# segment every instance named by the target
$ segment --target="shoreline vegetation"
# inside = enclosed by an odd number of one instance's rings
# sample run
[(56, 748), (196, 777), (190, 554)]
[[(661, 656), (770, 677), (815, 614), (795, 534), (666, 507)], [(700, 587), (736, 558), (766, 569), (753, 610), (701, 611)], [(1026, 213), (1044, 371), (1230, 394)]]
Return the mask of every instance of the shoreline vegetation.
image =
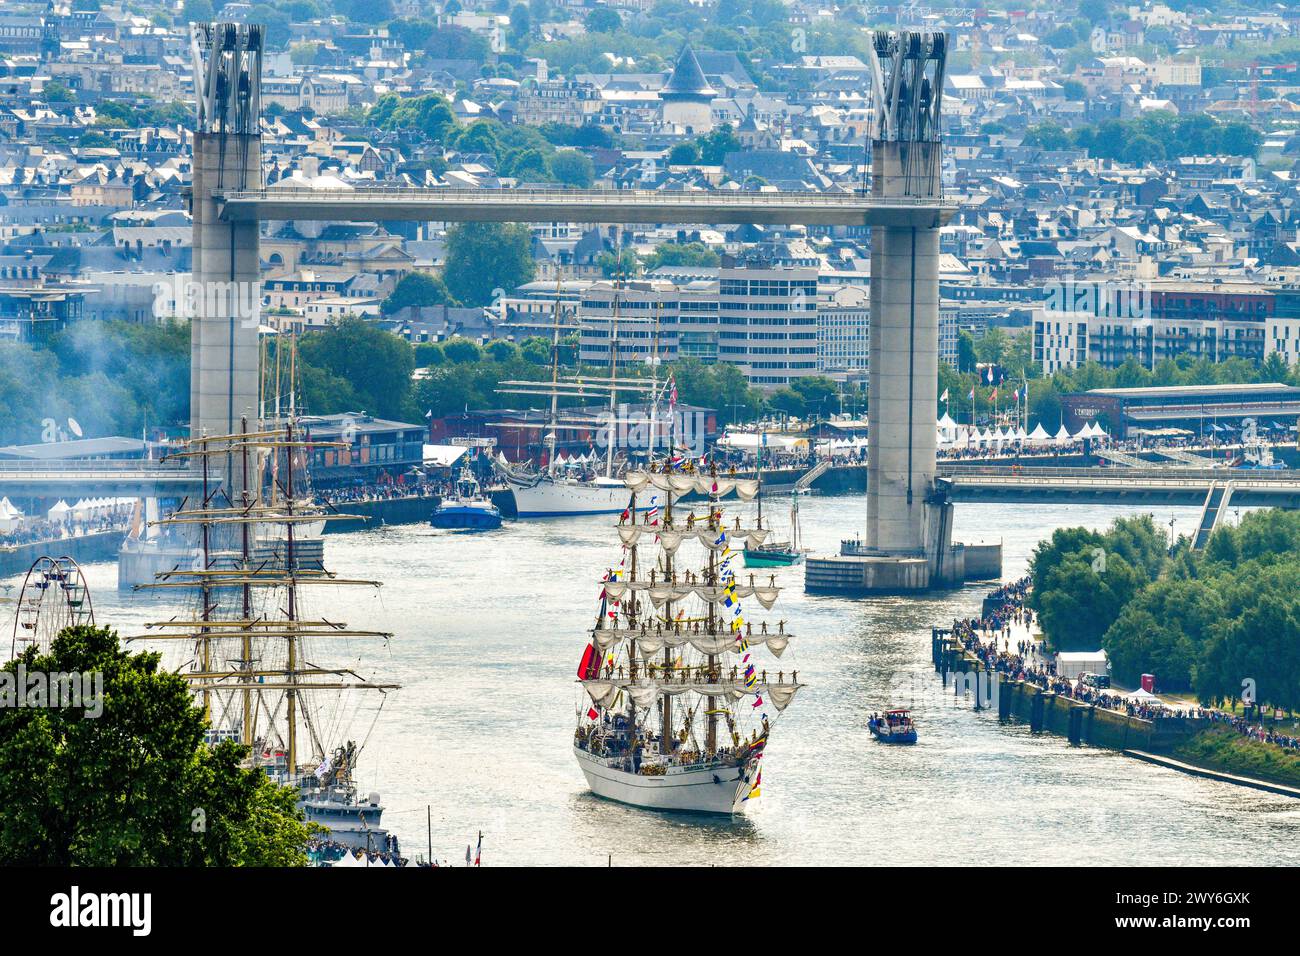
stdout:
[(1198, 733), (1169, 752), (1169, 756), (1201, 768), (1293, 787), (1300, 787), (1300, 751), (1292, 751), (1267, 742), (1244, 736), (1227, 727), (1212, 727)]
[[(1200, 768), (1288, 786), (1300, 786), (1300, 750), (1282, 744), (1300, 735), (1300, 553), (1300, 515), (1275, 509), (1245, 513), (1238, 524), (1216, 529), (1203, 551), (1194, 551), (1185, 534), (1171, 544), (1149, 515), (1118, 519), (1103, 533), (1080, 528), (1059, 529), (1038, 545), (1030, 562), (1031, 606), (1037, 611), (1045, 644), (1051, 651), (1106, 650), (1117, 683), (1140, 687), (1143, 674), (1154, 674), (1158, 694), (1185, 694), (1228, 720), (1198, 731), (1163, 753)], [(1272, 731), (1283, 743), (1259, 739)]]

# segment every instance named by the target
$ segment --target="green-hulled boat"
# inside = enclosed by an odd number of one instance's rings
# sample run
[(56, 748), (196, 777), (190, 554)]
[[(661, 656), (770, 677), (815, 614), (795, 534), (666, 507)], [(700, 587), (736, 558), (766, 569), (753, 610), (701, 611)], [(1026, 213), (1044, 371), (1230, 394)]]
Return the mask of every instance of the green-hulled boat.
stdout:
[[(744, 551), (745, 566), (751, 568), (792, 566), (803, 562), (806, 551), (802, 548), (798, 517), (798, 504), (799, 496), (797, 490), (791, 493), (791, 532), (789, 541), (765, 541), (757, 547), (746, 547)], [(761, 527), (761, 486), (760, 484), (759, 501), (759, 523)]]

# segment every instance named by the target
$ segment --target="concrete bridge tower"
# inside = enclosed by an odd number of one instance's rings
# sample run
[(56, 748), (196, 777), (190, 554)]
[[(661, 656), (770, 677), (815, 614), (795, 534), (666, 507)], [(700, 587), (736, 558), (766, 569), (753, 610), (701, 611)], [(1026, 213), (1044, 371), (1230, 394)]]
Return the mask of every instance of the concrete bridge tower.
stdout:
[(942, 201), (941, 178), (942, 152), (940, 114), (947, 48), (946, 33), (875, 32), (871, 58), (873, 97), (871, 196), (915, 205), (917, 213), (904, 222), (872, 225), (870, 305), (867, 522), (863, 539), (845, 542), (838, 557), (809, 559), (806, 580), (809, 591), (902, 592), (958, 583), (969, 575), (1000, 574), (1000, 547), (994, 552), (951, 544), (952, 504), (935, 480), (939, 311), (939, 228), (952, 212)]
[[(192, 188), (194, 305), (191, 348), (191, 437), (237, 433), (242, 416), (255, 423), (258, 417), (259, 335), (261, 301), (258, 222), (227, 222), (220, 218), (216, 197), (228, 191), (261, 188), (260, 86), (264, 27), (250, 24), (192, 24), (191, 44), (197, 105)], [(232, 491), (242, 487), (237, 475), (232, 474)]]

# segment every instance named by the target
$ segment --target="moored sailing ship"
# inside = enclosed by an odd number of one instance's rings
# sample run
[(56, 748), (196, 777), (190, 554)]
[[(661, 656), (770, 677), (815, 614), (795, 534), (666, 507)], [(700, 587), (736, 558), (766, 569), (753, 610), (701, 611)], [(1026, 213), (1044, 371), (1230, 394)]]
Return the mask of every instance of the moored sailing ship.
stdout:
[[(601, 583), (600, 610), (577, 675), (584, 692), (575, 733), (575, 755), (591, 790), (601, 796), (646, 808), (732, 814), (742, 812), (761, 791), (761, 762), (774, 725), (800, 688), (797, 672), (762, 668), (759, 654), (782, 658), (791, 638), (783, 620), (757, 622), (749, 618), (748, 608), (772, 609), (780, 592), (774, 578), (742, 580), (733, 568), (746, 544), (760, 545), (769, 533), (759, 525), (744, 528), (739, 517), (728, 523), (718, 500), (735, 490), (744, 501), (754, 498), (759, 483), (673, 469), (666, 462), (661, 469), (625, 474), (632, 501), (616, 526), (624, 556)], [(681, 496), (694, 492), (708, 497), (694, 506), (677, 503)], [(696, 561), (688, 561), (682, 549), (695, 553)]]
[[(385, 693), (399, 685), (368, 680), (355, 667), (327, 663), (343, 641), (389, 640), (390, 632), (351, 630), (344, 623), (305, 613), (306, 591), (322, 585), (380, 587), (380, 582), (340, 578), (318, 564), (299, 559), (299, 531), (353, 516), (322, 512), (294, 477), (305, 472), (306, 450), (328, 444), (300, 439), (294, 419), (281, 426), (194, 439), (176, 456), (199, 461), (204, 477), (202, 495), (157, 522), (160, 526), (196, 529), (199, 545), (197, 562), (163, 571), (141, 589), (184, 592), (195, 597), (195, 615), (153, 622), (129, 641), (163, 642), (187, 651), (178, 673), (187, 680), (210, 722), (210, 743), (233, 739), (250, 749), (246, 765), (260, 769), (278, 783), (296, 789), (306, 819), (329, 829), (329, 847), (362, 849), (400, 860), (396, 839), (381, 827), (383, 808), (376, 793), (359, 798), (354, 773), (359, 747), (347, 737), (347, 704), (358, 690)], [(267, 555), (261, 542), (276, 540), (275, 555)], [(222, 468), (223, 480), (213, 479), (214, 465)]]

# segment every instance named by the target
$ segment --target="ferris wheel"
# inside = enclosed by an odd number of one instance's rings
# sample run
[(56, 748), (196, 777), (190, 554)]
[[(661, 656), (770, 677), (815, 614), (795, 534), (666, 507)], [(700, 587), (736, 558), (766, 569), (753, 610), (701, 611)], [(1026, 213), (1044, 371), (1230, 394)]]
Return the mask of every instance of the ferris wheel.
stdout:
[(76, 561), (66, 556), (58, 558), (42, 556), (33, 563), (26, 574), (18, 599), (15, 613), (11, 654), (15, 659), (29, 647), (36, 646), (39, 654), (48, 654), (54, 638), (65, 628), (80, 625), (93, 625), (94, 619), (91, 597), (83, 574)]

